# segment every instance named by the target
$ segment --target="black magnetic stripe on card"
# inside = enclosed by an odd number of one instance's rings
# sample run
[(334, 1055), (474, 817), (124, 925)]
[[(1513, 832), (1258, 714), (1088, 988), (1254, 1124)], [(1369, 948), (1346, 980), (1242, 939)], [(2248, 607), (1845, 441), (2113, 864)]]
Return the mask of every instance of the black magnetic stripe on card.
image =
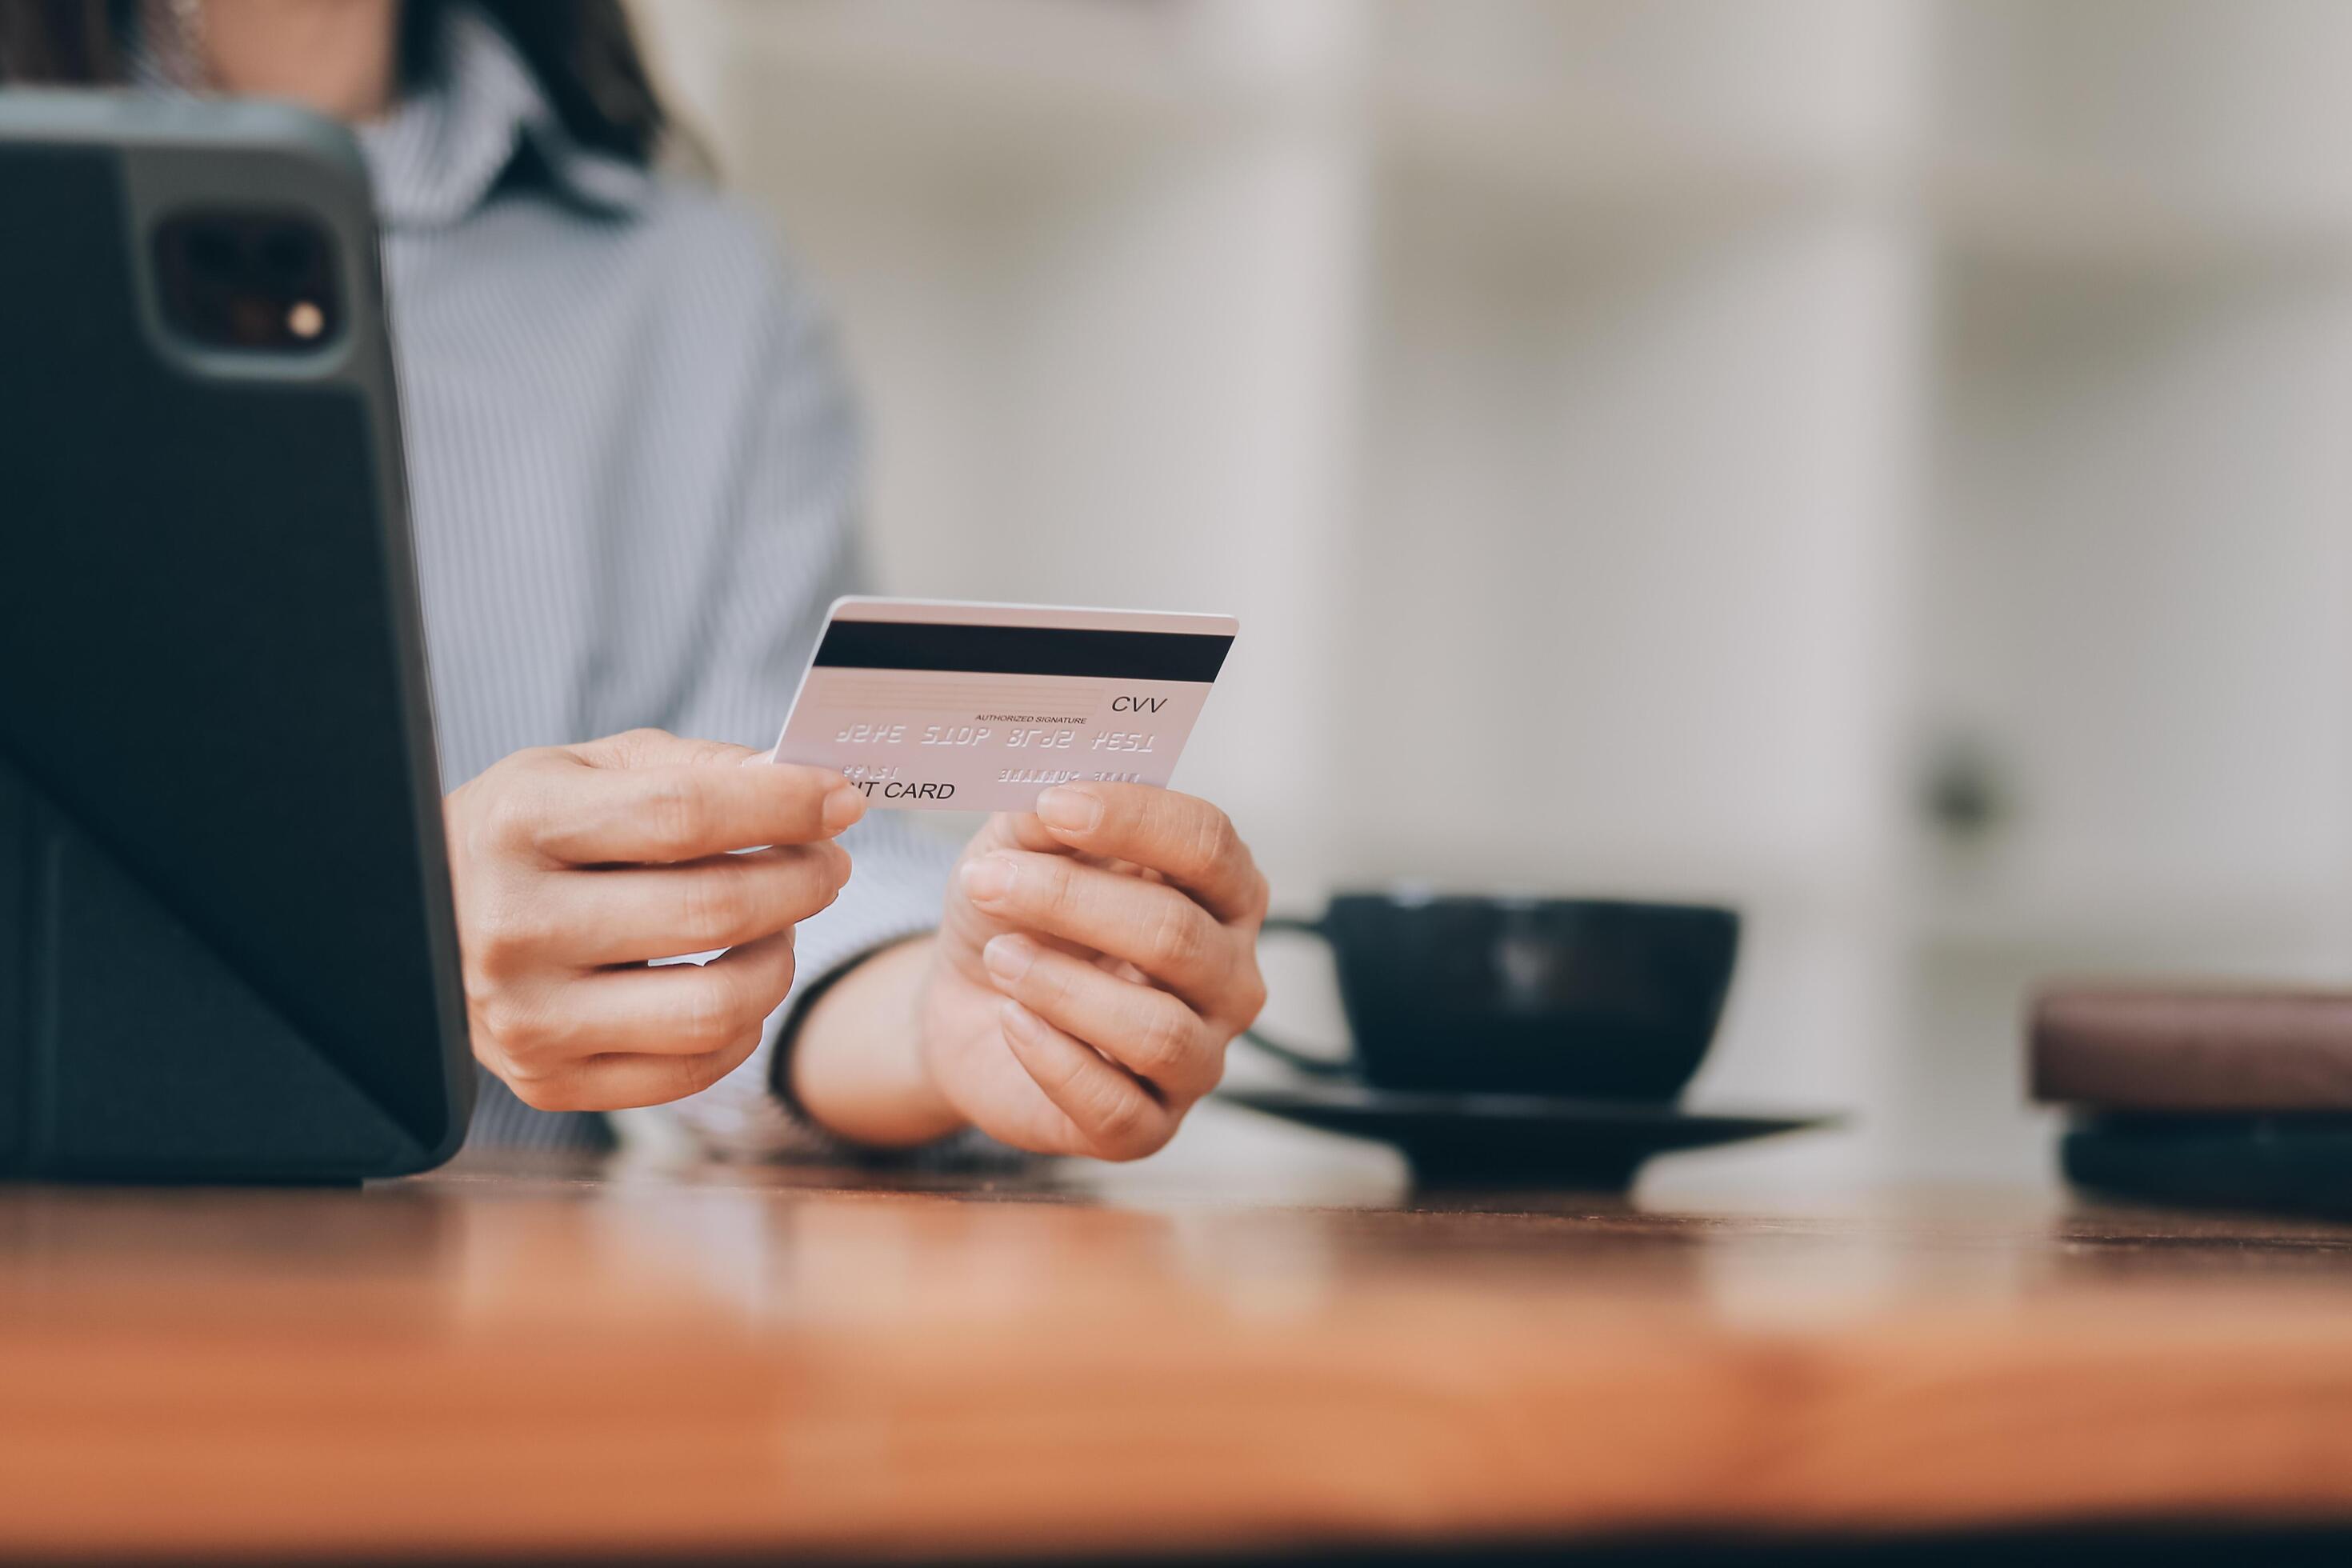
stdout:
[(820, 667), (1076, 677), (1098, 679), (1146, 679), (1207, 683), (1214, 680), (1234, 638), (1229, 635), (845, 620), (829, 625), (814, 660)]

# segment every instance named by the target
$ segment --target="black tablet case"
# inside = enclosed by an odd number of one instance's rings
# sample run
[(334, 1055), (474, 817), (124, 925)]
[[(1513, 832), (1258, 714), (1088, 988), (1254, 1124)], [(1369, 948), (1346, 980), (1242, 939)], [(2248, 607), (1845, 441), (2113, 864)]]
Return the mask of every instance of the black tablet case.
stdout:
[(2352, 1216), (2352, 1117), (2099, 1118), (2084, 1121), (2065, 1131), (2061, 1142), (2061, 1166), (2067, 1179), (2077, 1187), (2117, 1197), (2162, 1204), (2284, 1211), (2336, 1217)]
[[(152, 1179), (348, 1180), (422, 1169), (446, 1158), (464, 1136), (471, 1089), (392, 388), (364, 173), (348, 136), (292, 110), (7, 92), (0, 104), (0, 1173)], [(336, 237), (351, 327), (342, 346), (301, 366), (207, 363), (164, 338), (138, 250), (155, 210), (203, 201), (276, 201), (317, 216)]]

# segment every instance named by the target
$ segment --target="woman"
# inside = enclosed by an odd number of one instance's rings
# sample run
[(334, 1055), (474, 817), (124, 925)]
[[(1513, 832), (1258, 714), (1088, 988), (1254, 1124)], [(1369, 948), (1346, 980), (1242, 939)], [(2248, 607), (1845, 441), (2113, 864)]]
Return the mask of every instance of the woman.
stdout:
[[(1220, 1076), (1224, 1047), (1263, 1000), (1254, 953), (1265, 886), (1228, 820), (1206, 802), (1140, 786), (1069, 784), (985, 826), (954, 864), (888, 813), (859, 826), (861, 797), (815, 769), (740, 765), (772, 731), (831, 599), (856, 584), (856, 434), (823, 326), (797, 282), (777, 273), (750, 219), (701, 187), (655, 170), (666, 122), (616, 0), (555, 5), (521, 0), (0, 0), (0, 82), (105, 82), (289, 98), (356, 125), (374, 178), (402, 379), (412, 492), (473, 1046), (486, 1074), (478, 1141), (593, 1145), (606, 1110), (661, 1103), (722, 1151), (920, 1146), (971, 1127), (1024, 1150), (1131, 1159), (1158, 1148)], [(723, 947), (710, 964), (645, 967), (647, 960)]]

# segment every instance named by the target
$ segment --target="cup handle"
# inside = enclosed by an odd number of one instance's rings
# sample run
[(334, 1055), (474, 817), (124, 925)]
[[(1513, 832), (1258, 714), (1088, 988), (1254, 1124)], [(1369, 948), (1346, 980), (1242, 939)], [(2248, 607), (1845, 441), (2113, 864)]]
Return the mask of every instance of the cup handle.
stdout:
[[(1351, 1076), (1356, 1068), (1351, 1057), (1335, 1058), (1307, 1054), (1274, 1039), (1253, 1027), (1243, 1031), (1243, 1037), (1264, 1053), (1298, 1071), (1315, 1077), (1332, 1078)], [(1290, 932), (1328, 940), (1321, 920), (1270, 914), (1262, 924), (1261, 932)]]

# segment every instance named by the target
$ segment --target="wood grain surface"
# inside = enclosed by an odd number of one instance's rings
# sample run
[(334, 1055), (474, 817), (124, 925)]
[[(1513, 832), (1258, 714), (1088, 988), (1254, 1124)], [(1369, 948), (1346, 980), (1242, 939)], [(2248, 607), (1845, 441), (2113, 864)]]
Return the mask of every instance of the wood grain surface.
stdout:
[(1078, 1173), (898, 1179), (835, 1172), (508, 1162), (354, 1192), (0, 1189), (0, 1553), (646, 1552), (779, 1549), (980, 1554), (1571, 1536), (1627, 1530), (1893, 1531), (2095, 1520), (2352, 1521), (2352, 1229), (2073, 1207), (2053, 1194), (1950, 1193), (1644, 1208), (1557, 1196), (1456, 1204), (1375, 1194), (1097, 1184)]

